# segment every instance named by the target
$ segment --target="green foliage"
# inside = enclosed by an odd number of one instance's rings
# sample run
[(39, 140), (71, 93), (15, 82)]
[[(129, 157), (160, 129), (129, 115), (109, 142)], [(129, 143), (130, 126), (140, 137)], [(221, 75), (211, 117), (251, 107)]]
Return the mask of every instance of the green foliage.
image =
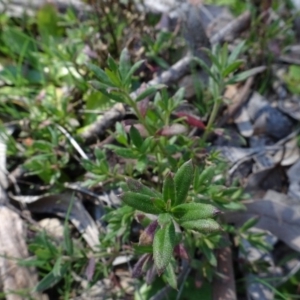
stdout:
[(288, 72), (284, 79), (290, 92), (294, 94), (300, 94), (300, 90), (298, 84), (300, 77), (300, 67), (295, 65), (290, 65), (289, 68)]
[(172, 287), (176, 288), (176, 284), (175, 275), (173, 267), (170, 263), (172, 259), (174, 247), (178, 244), (184, 242), (184, 235), (179, 236), (175, 234), (175, 226), (181, 226), (186, 230), (193, 230), (203, 233), (209, 233), (221, 231), (220, 225), (212, 219), (220, 212), (214, 205), (191, 202), (187, 202), (187, 198), (191, 185), (194, 180), (194, 167), (190, 159), (178, 169), (174, 177), (169, 173), (164, 180), (163, 185), (163, 195), (132, 179), (127, 180), (127, 186), (130, 191), (123, 193), (120, 197), (124, 203), (144, 213), (158, 215), (158, 223), (153, 223), (146, 229), (144, 234), (140, 238), (140, 244), (148, 244), (153, 242), (153, 255), (154, 261), (158, 274), (165, 272), (167, 281)]
[[(242, 42), (230, 53), (227, 45), (214, 47), (209, 53), (212, 66), (205, 65), (202, 60), (194, 59), (209, 74), (208, 99), (199, 105), (199, 110), (210, 116), (203, 136), (192, 138), (180, 131), (174, 130), (178, 124), (185, 129), (188, 125), (176, 113), (179, 106), (184, 103), (184, 88), (177, 89), (173, 94), (163, 85), (146, 86), (141, 83), (138, 77), (140, 71), (153, 63), (163, 68), (169, 67), (173, 58), (169, 56), (175, 44), (175, 37), (173, 33), (163, 31), (143, 39), (147, 61), (133, 57), (131, 52), (126, 48), (120, 51), (125, 39), (122, 35), (128, 24), (123, 20), (126, 13), (124, 4), (108, 2), (112, 4), (101, 20), (86, 20), (79, 24), (71, 10), (61, 16), (51, 3), (43, 6), (24, 28), (1, 15), (0, 54), (5, 58), (0, 74), (1, 83), (0, 110), (1, 122), (13, 122), (21, 131), (19, 138), (8, 137), (8, 170), (15, 168), (15, 161), (26, 169), (26, 175), (36, 175), (37, 185), (51, 193), (63, 190), (65, 183), (79, 182), (88, 187), (100, 186), (103, 191), (122, 187), (120, 198), (124, 203), (121, 207), (105, 208), (106, 213), (100, 221), (105, 223), (106, 233), (100, 236), (99, 250), (91, 250), (79, 239), (72, 237), (67, 215), (62, 240), (58, 241), (42, 232), (36, 233), (34, 239), (29, 241), (29, 250), (33, 256), (30, 260), (19, 262), (25, 266), (34, 266), (38, 268), (41, 280), (34, 290), (44, 291), (53, 287), (66, 299), (73, 297), (78, 286), (72, 274), (83, 274), (89, 259), (86, 253), (92, 253), (97, 259), (94, 276), (89, 282), (91, 286), (101, 279), (108, 278), (113, 269), (112, 260), (120, 254), (136, 254), (139, 274), (146, 273), (153, 263), (160, 277), (147, 289), (142, 286), (136, 300), (143, 294), (146, 299), (166, 283), (181, 292), (172, 298), (181, 297), (191, 298), (196, 284), (188, 277), (180, 287), (177, 282), (179, 261), (188, 260), (190, 267), (204, 279), (202, 289), (197, 291), (197, 297), (210, 298), (212, 291), (207, 281), (212, 280), (217, 264), (215, 249), (223, 247), (222, 236), (223, 231), (233, 233), (238, 243), (242, 238), (246, 238), (256, 246), (266, 249), (262, 236), (248, 232), (256, 220), (249, 221), (240, 230), (236, 230), (222, 222), (218, 216), (221, 211), (245, 209), (240, 201), (243, 195), (242, 189), (236, 186), (228, 187), (223, 176), (227, 166), (216, 153), (210, 153), (203, 159), (199, 157), (215, 124), (216, 114), (223, 102), (222, 95), (227, 85), (239, 82), (251, 76), (251, 70), (242, 72), (245, 68), (245, 61), (238, 59), (246, 48), (246, 42)], [(117, 102), (124, 104), (137, 118), (129, 126), (119, 121), (109, 133), (115, 141), (102, 146), (88, 147), (83, 141), (81, 135), (102, 113)], [(144, 229), (137, 244), (132, 242), (132, 225), (136, 219)], [(94, 61), (85, 48), (94, 45), (96, 36), (102, 46), (89, 49), (96, 57)], [(291, 69), (287, 81), (293, 85), (297, 78), (295, 69)], [(84, 159), (74, 149), (74, 141), (83, 149)], [(200, 251), (201, 261), (193, 257)]]

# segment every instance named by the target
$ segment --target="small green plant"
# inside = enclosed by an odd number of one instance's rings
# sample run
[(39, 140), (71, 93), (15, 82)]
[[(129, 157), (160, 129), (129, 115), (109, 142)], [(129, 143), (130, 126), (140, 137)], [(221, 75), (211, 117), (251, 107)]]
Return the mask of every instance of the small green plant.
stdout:
[[(180, 229), (181, 226), (184, 231), (192, 230), (203, 233), (209, 233), (221, 231), (220, 225), (212, 218), (221, 212), (215, 206), (198, 202), (188, 197), (190, 187), (194, 180), (194, 168), (191, 160), (183, 164), (178, 170), (174, 176), (169, 172), (163, 182), (162, 194), (145, 186), (138, 181), (131, 179), (127, 179), (127, 186), (129, 190), (123, 193), (120, 197), (124, 203), (143, 213), (148, 214), (156, 215), (157, 219), (151, 222), (140, 237), (139, 245), (152, 245), (152, 252), (155, 265), (158, 274), (165, 272), (168, 283), (175, 288), (177, 288), (175, 272), (171, 262), (175, 246), (181, 244), (183, 240), (183, 235)], [(145, 264), (141, 266), (137, 263), (138, 267), (143, 269), (146, 262), (143, 256), (142, 261)]]

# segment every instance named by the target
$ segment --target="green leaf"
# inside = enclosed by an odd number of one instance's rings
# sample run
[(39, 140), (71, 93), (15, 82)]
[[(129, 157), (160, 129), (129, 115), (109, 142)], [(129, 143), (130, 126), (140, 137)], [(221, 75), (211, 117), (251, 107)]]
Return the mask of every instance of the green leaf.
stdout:
[(171, 262), (167, 265), (164, 275), (166, 276), (164, 276), (167, 282), (172, 288), (177, 289), (177, 280), (174, 268)]
[(121, 53), (119, 63), (119, 71), (123, 82), (123, 84), (125, 80), (127, 75), (130, 70), (130, 66), (131, 68), (129, 53), (127, 48), (124, 48)]
[(131, 192), (133, 192), (148, 196), (153, 197), (161, 197), (161, 195), (158, 191), (151, 189), (140, 182), (134, 179), (130, 178), (129, 177), (126, 181), (128, 188)]
[(134, 125), (132, 125), (130, 129), (130, 130), (129, 134), (131, 139), (133, 143), (136, 147), (137, 149), (141, 149), (139, 148), (141, 147), (143, 143), (143, 139), (140, 134), (138, 130), (136, 129)]
[(162, 196), (158, 191), (151, 189), (140, 182), (131, 178), (130, 178), (126, 180), (127, 185), (130, 191), (141, 194), (146, 195), (152, 197), (160, 198)]
[(247, 209), (245, 205), (240, 202), (229, 202), (231, 203), (222, 204), (222, 207), (229, 210), (236, 211), (240, 210), (242, 211), (246, 211)]
[(179, 222), (189, 221), (201, 219), (211, 218), (218, 214), (220, 211), (215, 207), (209, 204), (205, 204), (192, 202), (193, 203), (187, 203), (179, 205), (175, 207), (171, 210), (174, 216), (178, 219), (179, 219)]
[(203, 253), (211, 265), (215, 267), (217, 266), (217, 260), (215, 255), (214, 254), (212, 249), (209, 249), (205, 244), (200, 248)]
[(190, 221), (180, 222), (180, 225), (186, 229), (188, 229), (198, 231), (204, 233), (210, 233), (220, 231), (221, 229), (220, 225), (214, 220), (212, 219), (200, 219), (202, 220), (198, 220)]
[(90, 63), (87, 63), (86, 65), (89, 70), (92, 71), (101, 82), (109, 86), (112, 86), (112, 83), (105, 72), (102, 69), (95, 65)]
[(108, 98), (113, 100), (117, 102), (124, 103), (125, 101), (124, 102), (124, 98), (120, 93), (118, 94), (114, 93), (111, 91), (112, 92), (108, 92), (106, 89), (102, 88), (97, 89), (104, 95)]
[(150, 136), (143, 140), (143, 143), (139, 150), (141, 151), (139, 152), (145, 153), (150, 150), (151, 150), (151, 148), (153, 145), (153, 136)]
[(111, 86), (111, 85), (106, 84), (98, 81), (96, 80), (93, 80), (89, 81), (89, 82), (94, 89), (99, 90), (104, 90), (102, 89), (106, 90), (112, 87)]
[(158, 224), (162, 227), (166, 225), (171, 222), (172, 222), (172, 219), (169, 213), (163, 213), (159, 215), (158, 218)]
[(61, 276), (61, 269), (62, 261), (62, 257), (60, 257), (62, 256), (58, 257), (53, 267), (53, 270), (52, 271), (54, 276), (57, 277)]
[(64, 239), (64, 246), (68, 255), (71, 256), (73, 255), (74, 251), (73, 245), (73, 241), (71, 235), (68, 224), (68, 222), (74, 203), (74, 198), (72, 195), (71, 199), (70, 204), (69, 204), (65, 220), (64, 227), (64, 233), (63, 231)]
[(241, 233), (244, 232), (245, 232), (252, 227), (258, 222), (260, 218), (258, 216), (254, 216), (256, 217), (251, 218), (245, 222), (239, 230)]
[(261, 66), (261, 67), (252, 68), (252, 69), (245, 71), (233, 76), (233, 77), (226, 82), (226, 84), (230, 84), (235, 83), (246, 80), (248, 78), (264, 71), (266, 68), (265, 66)]
[(153, 252), (154, 262), (157, 269), (158, 274), (162, 274), (170, 262), (172, 257), (173, 251), (173, 249), (175, 245), (175, 228), (173, 222), (170, 222), (165, 226), (157, 230), (154, 237), (153, 244)]
[(219, 82), (219, 81), (215, 75), (211, 70), (210, 67), (208, 67), (205, 63), (205, 62), (200, 59), (196, 57), (194, 57), (193, 60), (195, 60), (209, 75), (215, 82)]
[(2, 28), (1, 37), (1, 46), (4, 44), (9, 50), (7, 54), (10, 56), (15, 57), (12, 55), (17, 55), (21, 63), (24, 58), (29, 60), (30, 63), (34, 66), (39, 66), (39, 64), (36, 57), (35, 58), (35, 53), (38, 52), (37, 41), (32, 38), (25, 33), (25, 31), (18, 27), (6, 26)]
[(157, 199), (153, 199), (153, 203), (155, 207), (156, 207), (162, 211), (165, 212), (166, 210), (166, 206), (165, 202), (161, 199), (155, 198)]
[(183, 100), (185, 95), (185, 89), (186, 88), (182, 87), (181, 88), (177, 90), (177, 92), (172, 96), (174, 97), (172, 97), (176, 106), (180, 104)]
[(114, 86), (121, 88), (122, 87), (122, 83), (119, 76), (118, 72), (115, 72), (111, 70), (106, 68), (105, 71), (105, 72)]
[(228, 64), (231, 64), (236, 61), (238, 57), (242, 52), (246, 42), (245, 43), (245, 39), (244, 41), (240, 42), (234, 49), (231, 53), (229, 57), (228, 58)]
[[(43, 278), (36, 286), (34, 289), (34, 292), (41, 292), (53, 286), (61, 280), (67, 271), (70, 265), (66, 264), (62, 266), (61, 265), (60, 275), (56, 277), (53, 270), (45, 276)], [(58, 272), (56, 269), (56, 273)]]
[(120, 156), (125, 158), (136, 159), (136, 153), (131, 149), (120, 147), (113, 145), (107, 145), (104, 147), (113, 150), (113, 152)]
[(201, 185), (205, 185), (210, 183), (213, 178), (215, 174), (216, 167), (215, 166), (212, 166), (205, 168), (201, 174), (199, 176), (197, 181), (197, 185), (200, 187)]
[(243, 62), (244, 61), (238, 60), (240, 61), (236, 61), (229, 65), (223, 70), (222, 75), (224, 78), (228, 76), (230, 74), (236, 71), (240, 66)]
[(133, 74), (137, 71), (144, 62), (144, 60), (143, 60), (136, 62), (131, 68), (129, 72), (128, 72), (124, 82), (126, 84), (124, 85), (129, 85), (131, 81)]
[(153, 200), (154, 199), (148, 196), (132, 192), (124, 192), (124, 193), (120, 195), (121, 200), (126, 204), (136, 209), (146, 213), (153, 214), (158, 214), (162, 212), (162, 210), (154, 206)]
[(153, 94), (157, 92), (157, 90), (161, 89), (165, 87), (165, 85), (159, 84), (155, 85), (153, 85), (146, 88), (143, 92), (139, 94), (135, 100), (137, 102), (138, 102)]
[(168, 200), (171, 200), (171, 205), (175, 203), (176, 200), (175, 185), (173, 177), (173, 175), (169, 172), (164, 180), (163, 185), (163, 200), (167, 203)]
[(111, 55), (109, 55), (107, 61), (107, 63), (111, 71), (116, 74), (118, 71), (118, 66), (114, 59), (113, 59)]
[(189, 160), (180, 167), (176, 173), (174, 177), (175, 186), (176, 194), (176, 200), (175, 202), (177, 205), (183, 203), (186, 199), (190, 186), (193, 181), (194, 171), (192, 160)]

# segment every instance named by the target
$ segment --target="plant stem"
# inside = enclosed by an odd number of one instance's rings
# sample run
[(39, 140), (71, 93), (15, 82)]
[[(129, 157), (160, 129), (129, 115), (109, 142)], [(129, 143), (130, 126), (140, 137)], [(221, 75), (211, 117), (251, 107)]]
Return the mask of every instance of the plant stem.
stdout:
[(208, 136), (211, 131), (213, 125), (217, 116), (221, 102), (221, 100), (220, 98), (216, 98), (214, 101), (214, 103), (212, 111), (210, 115), (208, 123), (206, 127), (206, 129), (203, 136), (203, 140), (204, 142), (206, 141)]

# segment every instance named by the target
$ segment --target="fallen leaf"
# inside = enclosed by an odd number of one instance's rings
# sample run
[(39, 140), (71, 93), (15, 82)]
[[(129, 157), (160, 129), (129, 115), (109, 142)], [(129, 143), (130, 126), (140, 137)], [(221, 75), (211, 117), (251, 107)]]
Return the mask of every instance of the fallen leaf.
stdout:
[(243, 212), (233, 213), (226, 213), (225, 216), (226, 222), (233, 223), (238, 227), (242, 225), (251, 218), (255, 217), (259, 217), (259, 220), (255, 227), (265, 230), (267, 230), (284, 242), (293, 249), (300, 252), (300, 205), (287, 197), (286, 195), (270, 190), (266, 193), (263, 199), (257, 200), (245, 201), (244, 204), (246, 206), (247, 210)]

